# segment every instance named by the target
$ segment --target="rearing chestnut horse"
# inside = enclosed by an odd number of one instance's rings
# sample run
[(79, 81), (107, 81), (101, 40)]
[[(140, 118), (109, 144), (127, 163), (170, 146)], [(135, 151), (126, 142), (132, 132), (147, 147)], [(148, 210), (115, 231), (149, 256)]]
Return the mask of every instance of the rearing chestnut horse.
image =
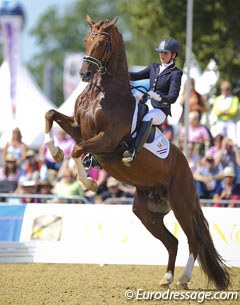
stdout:
[(197, 257), (209, 281), (214, 283), (218, 289), (226, 289), (229, 284), (229, 275), (225, 264), (215, 248), (209, 232), (208, 224), (202, 212), (196, 191), (192, 174), (187, 161), (183, 154), (175, 145), (171, 144), (169, 156), (162, 160), (144, 148), (139, 153), (129, 169), (121, 163), (121, 155), (113, 157), (113, 153), (125, 139), (129, 138), (135, 105), (135, 100), (131, 92), (129, 76), (124, 44), (122, 37), (115, 25), (117, 18), (111, 21), (103, 20), (96, 23), (88, 15), (86, 20), (91, 28), (85, 39), (86, 55), (80, 72), (82, 79), (89, 83), (85, 89), (78, 97), (75, 104), (74, 116), (70, 117), (53, 110), (46, 112), (45, 141), (56, 161), (60, 163), (63, 159), (63, 152), (55, 146), (51, 129), (55, 120), (77, 143), (71, 154), (77, 165), (79, 180), (88, 188), (95, 191), (97, 186), (95, 181), (88, 177), (82, 163), (82, 156), (88, 153), (92, 153), (106, 171), (120, 181), (136, 186), (136, 191), (133, 206), (133, 211), (152, 234), (163, 243), (169, 254), (169, 258), (166, 273), (160, 282), (161, 286), (169, 286), (173, 281), (174, 271), (178, 245), (177, 239), (168, 231), (163, 222), (163, 218), (171, 209), (186, 235), (189, 243), (189, 256), (184, 272), (178, 280), (179, 287), (186, 287), (191, 278), (194, 264)]

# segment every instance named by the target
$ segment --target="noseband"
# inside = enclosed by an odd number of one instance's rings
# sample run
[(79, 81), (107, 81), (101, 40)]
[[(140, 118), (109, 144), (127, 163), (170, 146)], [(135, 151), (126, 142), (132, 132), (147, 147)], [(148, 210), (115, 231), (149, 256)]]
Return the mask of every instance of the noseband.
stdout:
[[(105, 74), (107, 70), (106, 66), (107, 54), (110, 49), (111, 51), (111, 45), (110, 34), (107, 32), (91, 32), (93, 31), (89, 32), (93, 35), (104, 35), (108, 36), (108, 40), (101, 56), (100, 59), (94, 58), (96, 57), (86, 55), (83, 57), (83, 61), (89, 63), (95, 64), (98, 68), (101, 74)], [(105, 55), (105, 59), (104, 57)]]

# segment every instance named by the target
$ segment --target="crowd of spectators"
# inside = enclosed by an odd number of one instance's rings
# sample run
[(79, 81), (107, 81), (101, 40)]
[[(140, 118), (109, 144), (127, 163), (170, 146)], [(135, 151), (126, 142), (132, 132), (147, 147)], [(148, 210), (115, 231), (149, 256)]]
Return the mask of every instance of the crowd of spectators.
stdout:
[[(72, 147), (76, 144), (61, 128), (55, 130), (56, 145), (64, 151), (65, 160), (61, 163), (56, 163), (44, 143), (38, 151), (28, 148), (26, 144), (22, 142), (22, 135), (18, 127), (12, 130), (12, 137), (2, 150), (2, 163), (0, 167), (0, 193), (20, 194), (20, 203), (44, 203), (48, 202), (61, 203), (79, 203), (77, 199), (72, 200), (70, 196), (80, 196), (90, 203), (100, 204), (104, 202), (130, 204), (134, 196), (135, 188), (120, 182), (112, 177), (103, 169), (89, 168), (87, 174), (97, 181), (98, 189), (96, 193), (86, 190), (82, 184), (78, 181), (76, 165), (71, 158)], [(238, 127), (240, 110), (238, 97), (233, 95), (230, 82), (222, 81), (220, 88), (220, 95), (215, 98), (212, 105), (208, 105), (204, 97), (197, 92), (194, 86), (194, 80), (192, 80), (189, 113), (188, 140), (188, 153), (187, 157), (195, 182), (197, 191), (200, 199), (214, 199), (213, 206), (221, 207), (223, 206), (236, 207), (240, 206), (232, 201), (240, 199), (240, 157), (238, 133)], [(161, 126), (167, 138), (177, 144), (179, 148), (183, 151), (183, 144), (186, 134), (183, 122), (180, 121), (181, 129), (177, 140), (174, 133), (174, 126), (169, 125), (167, 121)], [(205, 113), (215, 117), (210, 124), (203, 124), (201, 121)], [(44, 195), (55, 195), (51, 201), (44, 199)], [(184, 97), (183, 93), (181, 103), (184, 107)], [(227, 199), (227, 203), (220, 202)]]

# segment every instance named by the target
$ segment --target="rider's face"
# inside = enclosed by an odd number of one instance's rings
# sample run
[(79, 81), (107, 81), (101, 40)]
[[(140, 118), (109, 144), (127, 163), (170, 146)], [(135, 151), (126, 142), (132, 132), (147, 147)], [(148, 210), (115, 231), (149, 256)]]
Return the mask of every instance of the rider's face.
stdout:
[(159, 53), (160, 57), (160, 58), (161, 63), (165, 63), (164, 64), (168, 63), (171, 59), (172, 54), (171, 52), (167, 52), (163, 51)]

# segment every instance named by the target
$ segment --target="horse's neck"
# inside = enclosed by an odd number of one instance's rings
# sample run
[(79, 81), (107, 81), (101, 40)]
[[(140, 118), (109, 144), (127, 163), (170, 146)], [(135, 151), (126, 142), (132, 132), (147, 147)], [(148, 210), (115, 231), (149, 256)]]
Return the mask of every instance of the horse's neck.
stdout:
[(107, 69), (108, 75), (110, 75), (111, 79), (116, 81), (119, 82), (119, 81), (129, 87), (129, 77), (127, 61), (126, 56), (124, 43), (120, 34), (119, 33), (119, 37), (116, 38), (115, 45), (113, 48), (113, 50), (111, 58), (109, 61)]

